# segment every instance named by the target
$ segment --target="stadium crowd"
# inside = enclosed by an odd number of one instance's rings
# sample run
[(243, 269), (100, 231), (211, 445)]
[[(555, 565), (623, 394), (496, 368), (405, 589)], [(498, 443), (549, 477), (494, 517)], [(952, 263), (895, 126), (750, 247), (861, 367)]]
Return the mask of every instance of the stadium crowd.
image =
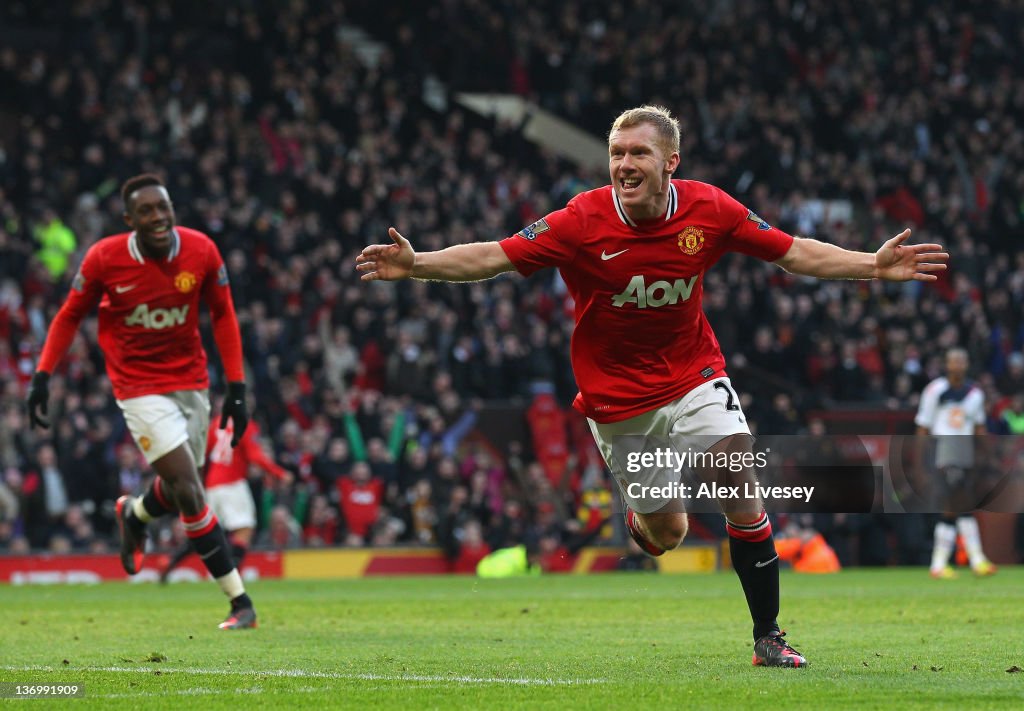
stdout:
[[(729, 257), (705, 277), (705, 305), (756, 431), (781, 435), (808, 431), (808, 413), (838, 404), (911, 411), (924, 384), (939, 373), (945, 348), (965, 345), (987, 397), (992, 430), (1007, 431), (1024, 389), (1024, 6), (1019, 2), (900, 1), (866, 12), (854, 1), (698, 2), (606, 3), (449, 0), (441, 3), (210, 3), (77, 0), (70, 12), (15, 0), (0, 12), (0, 549), (103, 550), (111, 545), (113, 499), (139, 490), (147, 473), (115, 407), (95, 338), (95, 318), (84, 328), (52, 387), (56, 426), (51, 432), (29, 431), (22, 402), (42, 341), (86, 247), (121, 228), (120, 182), (144, 170), (164, 174), (181, 223), (213, 236), (227, 263), (242, 330), (255, 416), (277, 461), (296, 475), (290, 486), (254, 480), (262, 501), (260, 543), (267, 546), (437, 544), (452, 554), (503, 547), (539, 530), (569, 534), (599, 525), (610, 512), (608, 488), (586, 436), (576, 439), (564, 474), (543, 466), (529, 440), (488, 447), (472, 434), (480, 412), (496, 400), (528, 405), (551, 394), (565, 408), (576, 391), (568, 359), (572, 305), (555, 273), (460, 286), (431, 283), (361, 285), (352, 266), (355, 255), (393, 224), (427, 249), (511, 234), (608, 176), (581, 169), (530, 144), (514, 126), (482, 119), (453, 105), (439, 114), (421, 99), (425, 80), (438, 76), (448, 89), (520, 92), (598, 136), (621, 109), (644, 102), (665, 103), (684, 127), (681, 176), (716, 183), (783, 230), (871, 251), (898, 228), (912, 226), (917, 240), (945, 242), (953, 266), (937, 285), (810, 282), (745, 258)], [(871, 518), (823, 522), (846, 561), (885, 562), (892, 558)], [(376, 63), (366, 63), (337, 30), (348, 23), (363, 26), (386, 45)]]

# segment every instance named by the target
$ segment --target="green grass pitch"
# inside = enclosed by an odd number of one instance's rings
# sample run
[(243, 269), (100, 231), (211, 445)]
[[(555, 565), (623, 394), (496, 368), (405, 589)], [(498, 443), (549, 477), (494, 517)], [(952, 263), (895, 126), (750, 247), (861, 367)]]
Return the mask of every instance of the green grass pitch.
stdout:
[(249, 586), (262, 620), (258, 630), (225, 632), (216, 629), (227, 605), (212, 584), (0, 587), (0, 681), (27, 683), (85, 683), (86, 698), (61, 702), (75, 708), (397, 708), (596, 708), (975, 709), (1024, 707), (1024, 674), (1006, 670), (1024, 666), (1024, 569), (1010, 568), (989, 579), (930, 580), (925, 570), (865, 570), (818, 577), (784, 573), (782, 622), (793, 644), (809, 657), (811, 667), (797, 670), (752, 668), (748, 618), (737, 579), (730, 573), (703, 575), (609, 574), (484, 581), (465, 577), (355, 579), (342, 581), (261, 581)]

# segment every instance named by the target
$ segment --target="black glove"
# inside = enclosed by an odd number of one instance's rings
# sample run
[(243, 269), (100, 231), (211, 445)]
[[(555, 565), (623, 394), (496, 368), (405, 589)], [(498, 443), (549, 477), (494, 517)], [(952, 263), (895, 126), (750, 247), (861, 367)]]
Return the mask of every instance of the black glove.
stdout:
[(48, 413), (49, 390), (48, 386), (50, 374), (43, 371), (36, 371), (32, 377), (28, 391), (26, 402), (30, 426), (38, 426), (44, 429), (48, 429), (50, 425), (49, 421), (45, 417)]
[(220, 424), (220, 429), (225, 429), (229, 416), (233, 423), (233, 435), (231, 444), (233, 448), (237, 446), (243, 436), (248, 424), (248, 416), (246, 410), (246, 387), (244, 382), (229, 382), (223, 406)]

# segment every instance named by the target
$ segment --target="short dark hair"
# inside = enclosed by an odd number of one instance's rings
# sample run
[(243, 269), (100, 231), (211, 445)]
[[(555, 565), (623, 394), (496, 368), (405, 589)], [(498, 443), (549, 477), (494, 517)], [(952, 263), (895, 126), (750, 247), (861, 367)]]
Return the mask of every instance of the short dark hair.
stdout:
[(130, 211), (130, 196), (139, 189), (150, 186), (155, 186), (164, 187), (164, 183), (160, 177), (152, 173), (144, 173), (130, 178), (126, 180), (121, 189), (121, 195), (124, 205), (126, 211)]

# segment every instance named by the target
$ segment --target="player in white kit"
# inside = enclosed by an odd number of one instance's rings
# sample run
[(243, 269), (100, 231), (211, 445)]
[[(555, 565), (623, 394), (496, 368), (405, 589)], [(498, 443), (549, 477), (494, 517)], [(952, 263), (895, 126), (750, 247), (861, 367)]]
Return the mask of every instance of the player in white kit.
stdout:
[(918, 435), (935, 435), (934, 467), (937, 473), (946, 480), (938, 485), (947, 487), (951, 497), (950, 504), (935, 528), (930, 575), (937, 579), (951, 579), (957, 575), (949, 563), (958, 532), (963, 540), (972, 570), (979, 576), (993, 575), (996, 569), (983, 552), (978, 524), (972, 513), (956, 513), (955, 499), (969, 494), (975, 460), (976, 437), (982, 437), (986, 433), (984, 398), (982, 390), (967, 379), (968, 357), (965, 350), (956, 347), (946, 354), (946, 376), (935, 379), (924, 388), (915, 422)]

